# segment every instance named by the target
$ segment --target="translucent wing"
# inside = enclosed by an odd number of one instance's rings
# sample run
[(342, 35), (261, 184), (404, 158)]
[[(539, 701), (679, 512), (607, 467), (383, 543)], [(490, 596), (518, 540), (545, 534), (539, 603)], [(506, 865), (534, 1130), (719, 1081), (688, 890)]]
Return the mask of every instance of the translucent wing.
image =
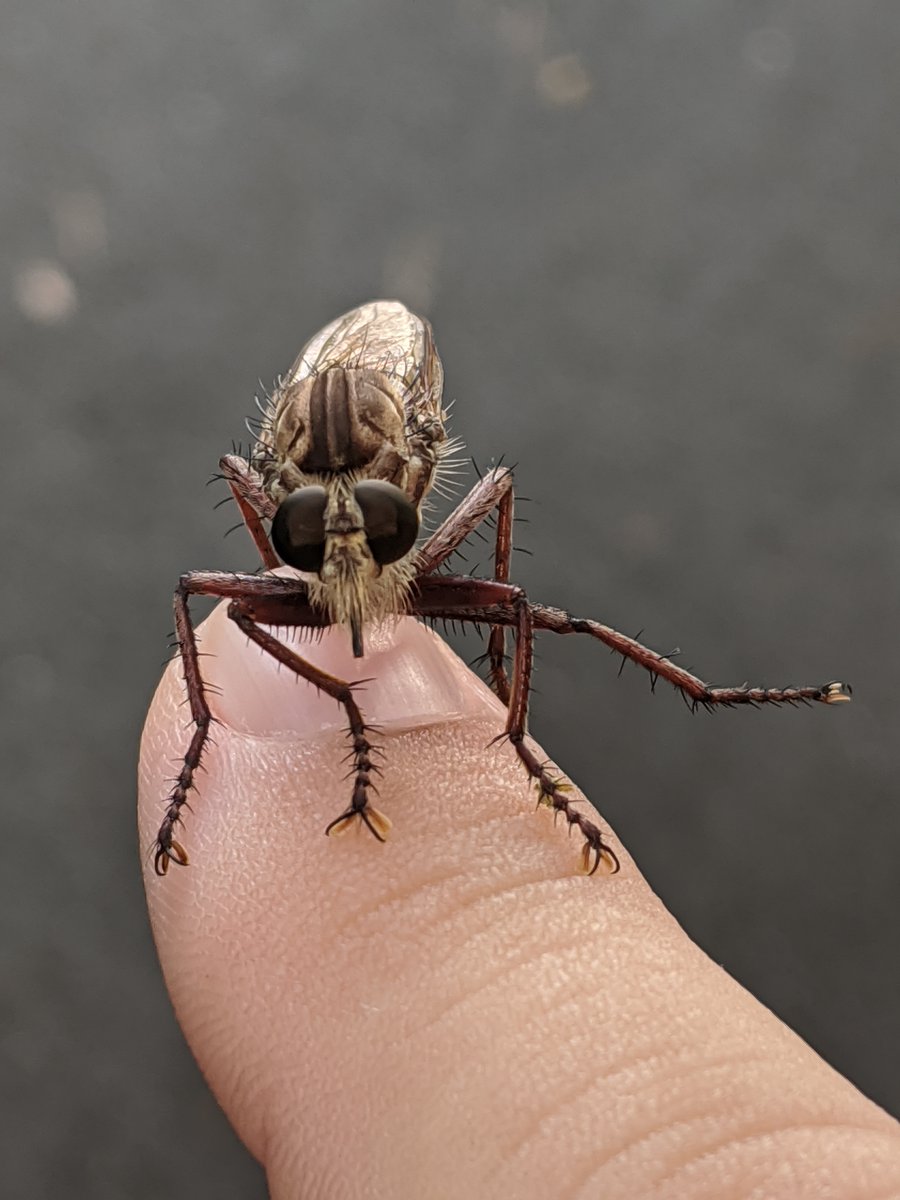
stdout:
[[(417, 507), (432, 486), (440, 463), (454, 443), (447, 438), (442, 401), (443, 372), (429, 323), (395, 301), (374, 301), (356, 308), (331, 322), (308, 342), (286, 375), (280, 378), (265, 410), (250, 460), (270, 501), (277, 505), (294, 489), (321, 481), (318, 475), (341, 473), (352, 448), (356, 471), (368, 463), (376, 477), (399, 485)], [(374, 397), (375, 407), (385, 409), (380, 426), (373, 409), (367, 424), (354, 409), (357, 424), (354, 445), (350, 448), (351, 414), (349, 397), (356, 397), (358, 388)], [(342, 451), (324, 459), (319, 451), (341, 443)], [(310, 456), (314, 442), (319, 456), (314, 467)], [(382, 434), (381, 444), (372, 443), (373, 430)]]
[(435, 347), (430, 324), (396, 301), (373, 301), (360, 306), (331, 322), (306, 344), (295, 362), (281, 381), (282, 389), (331, 367), (377, 370), (397, 380), (404, 395), (408, 423), (413, 429), (430, 419), (440, 419), (443, 370)]

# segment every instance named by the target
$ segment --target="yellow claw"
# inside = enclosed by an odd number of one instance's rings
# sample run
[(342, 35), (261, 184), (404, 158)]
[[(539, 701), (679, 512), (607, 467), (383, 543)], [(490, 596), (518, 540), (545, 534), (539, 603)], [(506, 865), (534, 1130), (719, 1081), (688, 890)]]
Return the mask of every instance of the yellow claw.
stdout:
[(850, 686), (837, 681), (827, 684), (825, 690), (824, 702), (830, 704), (834, 704), (850, 702), (852, 693)]
[(594, 874), (602, 865), (610, 875), (617, 873), (620, 865), (614, 853), (606, 847), (601, 847), (599, 851), (599, 862), (596, 857), (597, 853), (591, 844), (586, 841), (582, 848), (580, 859), (580, 873), (587, 875)]
[(356, 822), (367, 825), (379, 840), (384, 841), (389, 831), (392, 827), (392, 823), (387, 816), (372, 806), (368, 806), (364, 811), (351, 811), (339, 818), (326, 829), (327, 836), (341, 837)]
[(333, 822), (327, 827), (326, 832), (327, 836), (335, 837), (339, 837), (346, 833), (353, 823), (359, 819), (359, 812), (351, 812)]
[(183, 846), (177, 841), (173, 839), (170, 844), (170, 852), (174, 850), (174, 853), (170, 853), (169, 857), (173, 858), (179, 865), (185, 866), (189, 865), (189, 858), (187, 853)]
[(392, 827), (392, 823), (388, 817), (380, 811), (369, 805), (366, 811), (370, 825), (374, 828), (378, 835), (383, 841), (387, 836)]
[(620, 864), (618, 859), (611, 850), (604, 848), (601, 852), (601, 859), (603, 863), (608, 869), (610, 874), (616, 874), (620, 869)]

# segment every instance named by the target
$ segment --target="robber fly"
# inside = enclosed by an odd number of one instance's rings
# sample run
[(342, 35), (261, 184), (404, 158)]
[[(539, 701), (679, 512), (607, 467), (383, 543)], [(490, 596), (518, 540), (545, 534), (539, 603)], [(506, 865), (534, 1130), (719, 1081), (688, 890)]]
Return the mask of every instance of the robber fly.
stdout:
[[(309, 341), (266, 405), (249, 460), (231, 453), (219, 462), (267, 573), (284, 564), (298, 570), (303, 577), (192, 571), (181, 578), (174, 599), (176, 631), (194, 730), (155, 842), (155, 870), (165, 875), (170, 863), (188, 865), (188, 855), (176, 835), (212, 723), (188, 601), (193, 594), (229, 598), (228, 615), (253, 643), (342, 706), (349, 723), (353, 784), (348, 806), (325, 829), (334, 834), (358, 822), (383, 842), (391, 821), (371, 803), (374, 746), (352, 686), (314, 666), (263, 627), (347, 627), (355, 657), (365, 656), (367, 626), (403, 613), (489, 627), (487, 659), (491, 684), (508, 710), (504, 733), (536, 788), (539, 800), (584, 836), (580, 867), (592, 875), (603, 861), (614, 873), (619, 861), (597, 823), (570, 800), (570, 786), (539, 760), (525, 740), (535, 630), (586, 634), (673, 685), (692, 707), (848, 701), (851, 688), (837, 681), (811, 688), (712, 687), (653, 650), (605, 625), (533, 603), (509, 578), (514, 499), (512, 470), (499, 467), (487, 471), (450, 516), (423, 542), (419, 541), (421, 508), (451, 447), (442, 400), (443, 373), (429, 324), (395, 301), (377, 301), (360, 306), (331, 323)], [(483, 579), (446, 573), (448, 560), (480, 523), (494, 516), (495, 547), (492, 577)], [(514, 636), (512, 676), (506, 672), (507, 630)]]

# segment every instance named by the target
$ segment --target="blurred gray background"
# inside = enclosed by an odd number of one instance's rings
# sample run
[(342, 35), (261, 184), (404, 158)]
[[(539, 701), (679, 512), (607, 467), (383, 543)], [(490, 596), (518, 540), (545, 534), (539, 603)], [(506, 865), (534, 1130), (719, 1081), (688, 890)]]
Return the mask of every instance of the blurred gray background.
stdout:
[(532, 730), (600, 805), (669, 907), (703, 947), (875, 1100), (897, 1111), (897, 801), (900, 359), (900, 7), (888, 0), (573, 0), (569, 4), (331, 0), (320, 4), (9, 0), (0, 19), (0, 188), (3, 589), (2, 1103), (0, 1141), (6, 1195), (24, 1197), (264, 1196), (264, 1181), (209, 1097), (169, 1010), (146, 925), (133, 830), (134, 769), (141, 720), (166, 653), (172, 585), (185, 569), (256, 566), (249, 538), (221, 536), (236, 517), (204, 483), (242, 428), (254, 392), (288, 366), (304, 339), (341, 311), (372, 296), (400, 297), (434, 321), (457, 432), (480, 463), (505, 453), (531, 503), (514, 572), (535, 597), (637, 632), (716, 682), (813, 683), (846, 676), (857, 690), (849, 708), (691, 715), (667, 687), (650, 698), (645, 676), (581, 641), (543, 641)]

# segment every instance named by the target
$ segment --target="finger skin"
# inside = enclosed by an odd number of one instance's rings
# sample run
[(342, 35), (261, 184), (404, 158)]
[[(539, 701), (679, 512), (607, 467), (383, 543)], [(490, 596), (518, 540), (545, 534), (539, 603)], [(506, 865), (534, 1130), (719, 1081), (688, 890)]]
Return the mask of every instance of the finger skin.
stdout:
[[(150, 913), (165, 977), (182, 1028), (218, 1101), (252, 1153), (265, 1165), (273, 1197), (485, 1200), (762, 1197), (766, 1200), (900, 1195), (900, 1143), (897, 1126), (691, 944), (622, 851), (621, 874), (587, 878), (575, 872), (580, 845), (535, 804), (511, 747), (487, 745), (502, 726), (502, 709), (433, 645), (429, 631), (404, 621), (397, 659), (430, 661), (431, 679), (391, 678), (392, 648), (382, 647), (383, 691), (373, 682), (358, 697), (370, 720), (384, 719), (385, 762), (379, 803), (395, 824), (385, 846), (365, 834), (325, 839), (321, 830), (347, 804), (342, 719), (333, 702), (286, 678), (229, 627), (219, 609), (203, 630), (204, 675), (228, 688), (212, 705), (220, 718), (184, 833), (192, 864), (158, 879), (147, 861), (173, 765), (186, 749), (188, 716), (177, 664), (168, 669), (147, 716), (140, 768), (140, 836)], [(348, 666), (338, 630), (316, 649), (318, 665)], [(403, 691), (426, 695), (404, 721)], [(426, 694), (434, 686), (440, 701), (430, 713)], [(278, 704), (259, 714), (273, 688)]]

